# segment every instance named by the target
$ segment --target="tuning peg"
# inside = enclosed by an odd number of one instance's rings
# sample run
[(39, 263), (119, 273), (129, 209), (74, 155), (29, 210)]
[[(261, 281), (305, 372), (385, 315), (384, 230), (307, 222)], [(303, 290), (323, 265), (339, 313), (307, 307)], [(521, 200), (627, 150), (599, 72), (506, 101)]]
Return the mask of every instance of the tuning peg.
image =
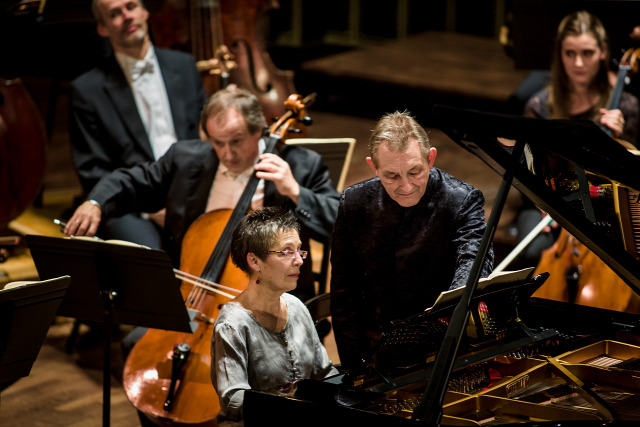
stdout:
[(289, 128), (287, 131), (291, 133), (300, 134), (303, 132), (300, 129), (296, 128)]
[(307, 126), (310, 126), (312, 124), (312, 120), (311, 117), (307, 116), (305, 116), (299, 121), (303, 124)]

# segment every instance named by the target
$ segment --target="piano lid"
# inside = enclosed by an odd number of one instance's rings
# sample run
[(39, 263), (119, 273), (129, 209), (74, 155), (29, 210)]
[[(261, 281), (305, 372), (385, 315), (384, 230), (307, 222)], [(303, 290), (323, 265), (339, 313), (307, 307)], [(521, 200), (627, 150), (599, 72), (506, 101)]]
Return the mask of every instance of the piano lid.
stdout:
[(595, 124), (589, 121), (547, 120), (483, 112), (436, 105), (433, 112), (431, 125), (440, 129), (461, 146), (476, 155), (502, 176), (509, 172), (513, 178), (513, 185), (546, 212), (564, 228), (577, 238), (612, 268), (636, 293), (640, 295), (640, 262), (624, 249), (624, 243), (614, 239), (604, 231), (602, 227), (591, 221), (562, 195), (546, 184), (544, 178), (535, 174), (529, 170), (526, 163), (514, 157), (512, 151), (498, 142), (499, 137), (530, 145), (539, 164), (541, 157), (558, 157), (566, 160), (587, 173), (632, 189), (640, 190), (640, 160), (607, 135)]

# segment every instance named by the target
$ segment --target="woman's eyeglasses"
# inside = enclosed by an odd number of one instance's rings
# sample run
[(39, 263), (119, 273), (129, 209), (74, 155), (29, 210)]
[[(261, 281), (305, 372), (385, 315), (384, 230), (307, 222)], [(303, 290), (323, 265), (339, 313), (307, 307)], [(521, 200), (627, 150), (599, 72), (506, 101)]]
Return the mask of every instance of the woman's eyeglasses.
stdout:
[(296, 254), (300, 254), (299, 255), (303, 260), (306, 259), (307, 255), (308, 255), (308, 251), (304, 250), (293, 251), (289, 250), (284, 250), (282, 251), (268, 251), (265, 253), (275, 253), (280, 254), (286, 258), (296, 259), (295, 258)]

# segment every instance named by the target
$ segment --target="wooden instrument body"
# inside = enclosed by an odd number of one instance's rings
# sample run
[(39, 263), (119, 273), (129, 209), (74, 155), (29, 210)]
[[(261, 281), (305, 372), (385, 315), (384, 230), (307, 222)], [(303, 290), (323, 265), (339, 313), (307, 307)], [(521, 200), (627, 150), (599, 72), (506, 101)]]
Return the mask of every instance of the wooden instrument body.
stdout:
[(543, 252), (541, 259), (533, 275), (545, 272), (550, 272), (549, 278), (532, 296), (536, 297), (624, 312), (629, 312), (640, 314), (640, 296), (634, 293), (630, 287), (594, 253), (563, 229), (553, 246)]
[(267, 122), (285, 113), (283, 103), (291, 93), (295, 92), (293, 81), (293, 72), (280, 70), (274, 64), (265, 48), (263, 23), (266, 13), (278, 4), (272, 0), (220, 0), (216, 2), (204, 3), (194, 0), (173, 0), (165, 1), (161, 10), (150, 16), (150, 27), (155, 46), (187, 51), (194, 56), (202, 73), (204, 87), (208, 96), (231, 83), (251, 91), (260, 99)]
[(45, 169), (46, 143), (47, 139), (44, 124), (34, 102), (20, 79), (6, 80), (0, 78), (0, 227), (4, 226), (22, 213), (35, 198), (41, 187)]
[[(198, 323), (196, 331), (191, 334), (153, 329), (149, 329), (132, 350), (126, 362), (123, 383), (127, 396), (134, 406), (159, 425), (215, 425), (215, 418), (219, 411), (219, 399), (212, 384), (210, 375), (211, 363), (211, 339), (215, 320), (223, 304), (230, 300), (226, 297), (206, 291), (192, 292), (194, 286), (188, 283), (183, 283), (181, 289), (187, 307), (198, 311), (198, 315), (193, 320)], [(203, 214), (192, 224), (184, 238), (181, 259), (181, 271), (200, 276), (231, 215), (232, 210), (219, 210)], [(171, 381), (174, 344), (187, 343), (191, 348), (181, 379), (176, 388), (175, 400), (170, 411), (164, 411), (164, 405)], [(218, 283), (244, 290), (248, 283), (248, 277), (228, 260), (221, 277)], [(193, 294), (197, 294), (196, 300), (192, 300)]]
[(273, 63), (264, 45), (263, 28), (263, 21), (265, 13), (273, 7), (273, 0), (223, 0), (221, 4), (221, 17), (224, 43), (232, 53), (238, 66), (230, 71), (230, 81), (255, 93), (260, 99), (267, 122), (284, 114), (285, 110), (283, 103), (295, 90), (293, 82), (293, 72), (280, 70)]

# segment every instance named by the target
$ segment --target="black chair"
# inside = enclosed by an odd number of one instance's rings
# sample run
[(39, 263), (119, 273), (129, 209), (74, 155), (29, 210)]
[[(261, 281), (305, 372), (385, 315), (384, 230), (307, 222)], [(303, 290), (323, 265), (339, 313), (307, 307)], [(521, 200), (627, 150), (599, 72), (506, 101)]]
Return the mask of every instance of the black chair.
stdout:
[(330, 293), (323, 293), (312, 298), (305, 302), (305, 304), (310, 313), (315, 325), (319, 337), (322, 342), (331, 330), (331, 323), (327, 318), (331, 316), (330, 307)]

